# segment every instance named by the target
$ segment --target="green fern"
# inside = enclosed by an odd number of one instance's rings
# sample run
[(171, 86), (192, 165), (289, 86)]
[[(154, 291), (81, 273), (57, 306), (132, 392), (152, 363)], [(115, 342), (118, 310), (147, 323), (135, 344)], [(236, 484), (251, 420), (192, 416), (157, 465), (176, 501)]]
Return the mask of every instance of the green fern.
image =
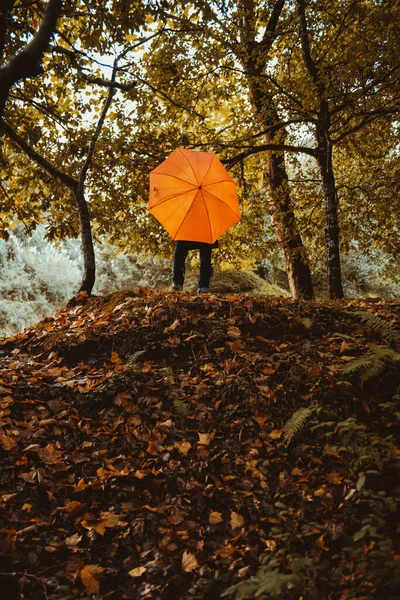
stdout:
[(369, 349), (367, 353), (347, 363), (342, 369), (342, 374), (348, 374), (359, 373), (360, 379), (363, 383), (381, 374), (392, 364), (396, 362), (400, 362), (400, 354), (389, 347), (384, 345), (368, 344)]
[(221, 594), (222, 597), (232, 596), (237, 600), (245, 600), (255, 598), (264, 598), (268, 597), (277, 598), (281, 598), (286, 591), (301, 587), (301, 579), (296, 575), (292, 573), (288, 574), (280, 573), (277, 569), (273, 569), (264, 566), (260, 568), (255, 575), (244, 581), (230, 587)]
[(400, 332), (396, 328), (393, 323), (386, 320), (372, 313), (363, 311), (354, 311), (353, 315), (354, 314), (360, 318), (360, 319), (366, 326), (370, 332), (378, 334), (383, 338), (393, 343), (400, 343)]
[(184, 401), (179, 399), (175, 399), (173, 402), (174, 413), (179, 417), (182, 418), (186, 418), (189, 412), (189, 408), (188, 404)]
[(293, 413), (283, 428), (283, 441), (286, 446), (288, 446), (292, 440), (294, 436), (302, 430), (308, 420), (316, 409), (318, 405), (313, 405), (309, 407), (302, 407)]

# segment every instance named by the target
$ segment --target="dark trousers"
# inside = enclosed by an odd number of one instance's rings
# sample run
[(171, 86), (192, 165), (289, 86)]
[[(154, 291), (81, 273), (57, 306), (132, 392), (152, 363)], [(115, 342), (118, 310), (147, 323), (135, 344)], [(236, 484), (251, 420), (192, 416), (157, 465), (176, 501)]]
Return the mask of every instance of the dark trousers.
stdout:
[(198, 284), (198, 288), (209, 288), (212, 271), (211, 260), (212, 244), (183, 241), (179, 240), (176, 244), (174, 252), (174, 258), (173, 281), (174, 284), (183, 286), (185, 273), (185, 263), (189, 250), (196, 249), (200, 249), (200, 274)]

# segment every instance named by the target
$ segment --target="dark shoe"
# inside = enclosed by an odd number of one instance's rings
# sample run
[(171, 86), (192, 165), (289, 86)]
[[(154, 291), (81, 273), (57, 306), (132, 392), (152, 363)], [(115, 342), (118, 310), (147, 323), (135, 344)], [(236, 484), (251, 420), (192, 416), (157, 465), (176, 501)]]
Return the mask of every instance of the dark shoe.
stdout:
[(177, 291), (181, 291), (183, 290), (183, 286), (179, 284), (173, 284), (172, 287), (173, 290)]
[(207, 293), (209, 292), (209, 288), (207, 287), (199, 287), (197, 291), (199, 293)]

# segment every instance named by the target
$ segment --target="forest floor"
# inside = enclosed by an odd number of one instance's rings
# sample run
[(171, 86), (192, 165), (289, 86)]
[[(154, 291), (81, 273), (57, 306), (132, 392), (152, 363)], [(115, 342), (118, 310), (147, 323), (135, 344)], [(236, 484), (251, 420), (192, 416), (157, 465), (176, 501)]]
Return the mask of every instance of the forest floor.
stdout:
[(57, 316), (0, 343), (0, 566), (0, 597), (6, 600), (141, 599), (220, 599), (229, 588), (231, 598), (374, 599), (394, 600), (400, 596), (399, 507), (399, 454), (396, 434), (400, 410), (400, 303), (379, 301), (295, 302), (290, 299), (218, 294), (200, 295), (143, 289), (138, 292), (119, 292), (106, 297), (80, 298)]

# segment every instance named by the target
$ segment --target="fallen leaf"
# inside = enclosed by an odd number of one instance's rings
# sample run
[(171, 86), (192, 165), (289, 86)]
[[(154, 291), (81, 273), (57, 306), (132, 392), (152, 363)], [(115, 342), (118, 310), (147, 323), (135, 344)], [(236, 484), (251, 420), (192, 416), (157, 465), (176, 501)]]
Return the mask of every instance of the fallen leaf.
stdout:
[(233, 511), (231, 511), (230, 525), (233, 529), (243, 527), (244, 525), (244, 519), (242, 515)]
[(139, 577), (147, 570), (146, 567), (141, 566), (139, 567), (134, 568), (128, 572), (129, 575), (134, 578)]
[(220, 512), (211, 512), (209, 516), (209, 520), (210, 524), (217, 524), (223, 521), (223, 520), (222, 516)]
[(112, 352), (111, 354), (110, 361), (115, 364), (118, 364), (122, 362), (120, 357), (119, 356), (117, 352)]
[(269, 433), (269, 437), (272, 439), (280, 439), (282, 436), (282, 429), (276, 429), (278, 430), (274, 430)]
[(198, 444), (202, 444), (203, 445), (208, 446), (215, 436), (215, 432), (209, 433), (202, 433), (198, 432), (199, 440)]
[(98, 594), (100, 590), (100, 584), (98, 580), (85, 568), (83, 568), (80, 573), (82, 581), (85, 587), (86, 593), (91, 595), (92, 594)]
[(65, 539), (65, 545), (69, 547), (74, 547), (78, 545), (79, 543), (83, 538), (82, 536), (81, 536), (77, 533), (76, 533), (71, 536)]
[(182, 569), (186, 572), (190, 572), (198, 568), (199, 566), (198, 562), (196, 558), (192, 553), (184, 551), (182, 557)]
[(191, 448), (192, 447), (190, 443), (186, 440), (182, 440), (184, 441), (174, 443), (174, 447), (184, 456), (186, 456)]
[(344, 474), (340, 474), (339, 472), (332, 472), (327, 475), (327, 480), (336, 485), (339, 485), (344, 477)]
[(103, 536), (106, 528), (111, 528), (116, 526), (121, 523), (119, 515), (109, 514), (104, 516), (97, 519), (82, 520), (81, 525), (89, 530), (94, 529), (98, 533)]
[(0, 443), (5, 450), (11, 450), (17, 447), (17, 443), (14, 438), (11, 437), (4, 434), (0, 433)]

